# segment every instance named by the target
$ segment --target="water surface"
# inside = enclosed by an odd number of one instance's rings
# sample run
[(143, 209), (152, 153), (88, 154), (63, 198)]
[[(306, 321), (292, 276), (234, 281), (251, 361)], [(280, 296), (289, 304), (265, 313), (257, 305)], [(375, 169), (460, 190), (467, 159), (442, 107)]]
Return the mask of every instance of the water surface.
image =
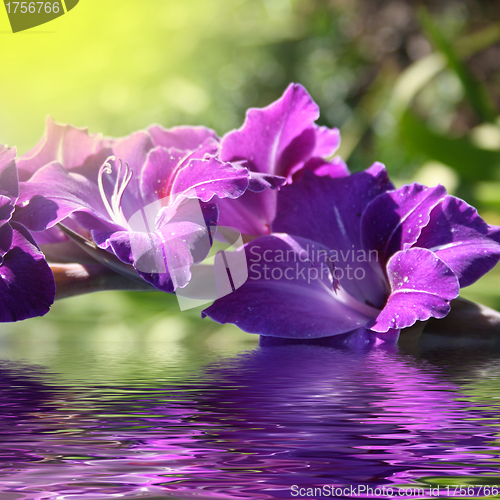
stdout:
[(3, 339), (0, 343), (0, 499), (6, 499), (219, 498), (295, 498), (300, 488), (330, 486), (424, 488), (426, 498), (434, 497), (430, 489), (440, 485), (439, 497), (448, 495), (444, 485), (500, 485), (500, 445), (498, 440), (500, 408), (499, 376), (500, 353), (490, 347), (422, 347), (411, 351), (378, 349), (365, 352), (310, 346), (259, 347), (255, 344), (233, 344), (229, 350), (221, 344), (170, 342), (138, 336), (98, 343), (71, 338)]

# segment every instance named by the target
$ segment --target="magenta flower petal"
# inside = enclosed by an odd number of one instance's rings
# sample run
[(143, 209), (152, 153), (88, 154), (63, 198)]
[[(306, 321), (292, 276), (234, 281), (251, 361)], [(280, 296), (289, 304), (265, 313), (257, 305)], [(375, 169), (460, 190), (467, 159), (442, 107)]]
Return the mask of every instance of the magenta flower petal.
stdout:
[[(178, 222), (171, 221), (168, 226), (156, 231), (150, 240), (146, 241), (143, 233), (141, 236), (145, 251), (142, 258), (135, 258), (135, 266), (140, 276), (146, 281), (162, 291), (171, 292), (179, 288), (185, 288), (191, 279), (191, 268), (193, 264), (201, 262), (209, 253), (212, 242), (207, 227), (192, 221), (183, 220)], [(138, 233), (131, 233), (131, 237), (135, 237)], [(158, 249), (162, 249), (162, 254), (158, 255)]]
[(442, 260), (429, 250), (421, 248), (413, 248), (397, 252), (388, 260), (387, 271), (391, 288), (391, 293), (383, 310), (372, 323), (367, 324), (369, 328), (378, 332), (386, 332), (390, 329), (402, 329), (413, 325), (417, 320), (424, 321), (431, 317), (442, 318), (447, 315), (450, 310), (450, 301), (458, 296), (460, 288), (458, 280), (455, 274)]
[(447, 194), (445, 189), (442, 185), (431, 189), (415, 183), (396, 190), (385, 193), (377, 197), (369, 204), (364, 213), (361, 222), (363, 247), (377, 250), (381, 264), (385, 265), (391, 256), (401, 249), (410, 248), (417, 240), (422, 230), (429, 222), (432, 209), (444, 200)]
[(222, 200), (218, 203), (220, 210), (220, 225), (237, 228), (242, 234), (249, 235), (266, 235), (271, 233), (270, 226), (275, 216), (276, 206), (276, 192), (269, 190), (258, 193), (248, 190), (242, 197), (237, 200)]
[[(223, 138), (220, 155), (222, 161), (236, 161), (243, 160), (248, 164), (248, 168), (254, 171), (286, 176), (288, 168), (308, 158), (315, 148), (315, 133), (311, 126), (319, 116), (319, 109), (307, 92), (302, 86), (291, 84), (280, 99), (263, 109), (252, 108), (247, 111), (245, 123), (241, 128), (228, 134)], [(307, 129), (308, 133), (300, 139), (298, 139)], [(293, 155), (291, 149), (295, 149), (297, 156)], [(284, 153), (286, 158), (281, 159)]]
[(340, 131), (336, 128), (332, 129), (322, 126), (314, 126), (315, 130), (316, 142), (312, 157), (328, 158), (334, 155), (335, 151), (339, 148), (340, 144)]
[[(218, 217), (217, 206), (205, 203), (214, 198), (237, 198), (249, 188), (250, 180), (254, 191), (260, 191), (278, 185), (282, 180), (268, 174), (252, 178), (247, 169), (239, 164), (221, 162), (217, 157), (219, 142), (213, 131), (200, 127), (179, 127), (168, 130), (155, 126), (120, 139), (101, 140), (87, 135), (85, 131), (55, 124), (49, 120), (46, 136), (35, 149), (23, 159), (29, 179), (21, 184), (21, 193), (17, 204), (16, 219), (34, 231), (44, 231), (60, 223), (76, 233), (75, 237), (93, 238), (99, 247), (112, 253), (126, 264), (133, 265), (138, 273), (164, 291), (186, 286), (189, 266), (197, 262), (199, 252), (205, 256), (208, 252), (205, 240), (211, 245), (210, 226), (215, 225)], [(179, 214), (184, 214), (181, 201), (196, 198), (196, 221), (178, 219)], [(74, 143), (67, 138), (75, 136), (83, 141), (79, 154), (73, 157), (65, 150)], [(155, 264), (159, 254), (163, 255), (161, 272)], [(203, 238), (189, 236), (189, 230), (203, 234)], [(164, 268), (166, 261), (177, 271)], [(183, 238), (170, 238), (171, 234), (184, 235)], [(182, 256), (177, 264), (176, 255)]]
[(191, 160), (188, 165), (179, 170), (172, 187), (172, 194), (191, 192), (190, 196), (196, 193), (196, 197), (205, 202), (210, 201), (215, 195), (219, 198), (230, 198), (232, 199), (240, 197), (248, 187), (250, 178), (250, 174), (246, 168), (238, 168), (229, 163), (223, 163), (213, 157), (205, 160)]
[(174, 178), (177, 170), (186, 156), (186, 152), (174, 149), (169, 149), (162, 147), (156, 147), (148, 153), (147, 160), (143, 168), (140, 181), (140, 187), (143, 200), (147, 203), (151, 203), (158, 199), (166, 198), (170, 193), (170, 187), (167, 181)]
[[(240, 129), (229, 133), (222, 139), (220, 157), (221, 161), (240, 162), (252, 172), (280, 176), (291, 182), (296, 175), (299, 180), (303, 168), (313, 171), (321, 167), (323, 175), (339, 176), (348, 174), (348, 170), (337, 162), (330, 167), (325, 167), (328, 162), (325, 158), (333, 155), (339, 144), (340, 137), (337, 129), (332, 130), (313, 124), (319, 116), (319, 109), (305, 89), (301, 85), (291, 84), (280, 99), (265, 108), (248, 110), (244, 124)], [(221, 224), (236, 227), (244, 234), (253, 235), (269, 234), (271, 224), (276, 214), (276, 192), (268, 191), (257, 197), (252, 193), (247, 191), (236, 203), (225, 201), (221, 206)]]
[(469, 286), (494, 267), (500, 258), (500, 228), (486, 224), (482, 218), (478, 215), (477, 210), (462, 200), (452, 196), (447, 196), (441, 204), (435, 207), (431, 213), (429, 222), (423, 230), (415, 245), (419, 247), (429, 248), (452, 269), (459, 279), (461, 287)]

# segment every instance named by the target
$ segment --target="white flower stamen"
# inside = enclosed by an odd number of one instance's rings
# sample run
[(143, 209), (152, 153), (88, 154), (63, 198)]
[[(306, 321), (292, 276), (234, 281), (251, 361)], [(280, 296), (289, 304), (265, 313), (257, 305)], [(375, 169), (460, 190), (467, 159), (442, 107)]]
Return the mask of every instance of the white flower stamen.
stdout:
[(113, 193), (109, 201), (104, 190), (103, 181), (103, 174), (112, 174), (112, 167), (110, 162), (116, 160), (114, 155), (108, 157), (99, 170), (98, 175), (98, 185), (102, 200), (108, 213), (108, 214), (113, 222), (123, 227), (128, 227), (128, 223), (123, 213), (121, 202), (124, 192), (130, 181), (133, 173), (128, 164), (120, 159), (116, 178), (113, 189)]

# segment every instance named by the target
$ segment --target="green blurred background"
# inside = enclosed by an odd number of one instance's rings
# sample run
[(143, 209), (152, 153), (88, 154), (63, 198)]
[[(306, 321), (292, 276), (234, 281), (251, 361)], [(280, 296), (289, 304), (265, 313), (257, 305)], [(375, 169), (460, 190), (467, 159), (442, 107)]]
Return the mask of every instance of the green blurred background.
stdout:
[[(431, 185), (441, 183), (477, 207), (488, 222), (500, 225), (500, 1), (443, 0), (439, 2), (363, 0), (152, 0), (145, 2), (128, 0), (81, 0), (72, 11), (47, 24), (12, 35), (5, 10), (0, 10), (0, 142), (17, 146), (20, 155), (30, 149), (42, 135), (46, 116), (112, 136), (126, 135), (155, 122), (167, 127), (182, 124), (204, 124), (222, 134), (241, 125), (247, 107), (266, 105), (279, 97), (290, 81), (303, 83), (321, 108), (320, 124), (339, 127), (342, 135), (341, 153), (353, 171), (368, 167), (375, 160), (384, 162), (397, 185), (415, 180)], [(159, 293), (103, 292), (59, 301), (48, 316), (2, 327), (0, 339), (7, 355), (19, 345), (33, 345), (31, 361), (41, 354), (35, 341), (53, 342), (70, 330), (82, 338), (123, 343), (137, 334), (142, 339), (182, 342), (199, 342), (200, 336), (212, 345), (257, 340), (254, 336), (198, 319), (200, 309), (178, 314), (175, 298)], [(464, 296), (500, 309), (499, 273), (494, 271), (464, 292)]]

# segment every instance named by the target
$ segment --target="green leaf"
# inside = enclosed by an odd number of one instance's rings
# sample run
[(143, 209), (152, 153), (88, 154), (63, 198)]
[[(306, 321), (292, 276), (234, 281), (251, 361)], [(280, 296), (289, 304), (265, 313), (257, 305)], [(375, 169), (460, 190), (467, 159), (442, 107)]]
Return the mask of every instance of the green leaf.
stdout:
[(462, 84), (465, 93), (470, 103), (479, 117), (484, 121), (496, 122), (497, 114), (493, 104), (483, 85), (475, 79), (461, 60), (451, 44), (444, 38), (433, 20), (426, 10), (423, 7), (420, 11), (420, 19), (423, 29), (435, 47), (446, 57), (448, 65), (456, 74)]
[(440, 134), (432, 130), (411, 111), (407, 110), (403, 115), (400, 122), (400, 129), (401, 139), (411, 153), (417, 154), (421, 153), (430, 158), (450, 166), (455, 169), (464, 180), (474, 181), (481, 180), (489, 180), (495, 177), (496, 170), (500, 167), (500, 152), (478, 148), (466, 137), (455, 138)]

